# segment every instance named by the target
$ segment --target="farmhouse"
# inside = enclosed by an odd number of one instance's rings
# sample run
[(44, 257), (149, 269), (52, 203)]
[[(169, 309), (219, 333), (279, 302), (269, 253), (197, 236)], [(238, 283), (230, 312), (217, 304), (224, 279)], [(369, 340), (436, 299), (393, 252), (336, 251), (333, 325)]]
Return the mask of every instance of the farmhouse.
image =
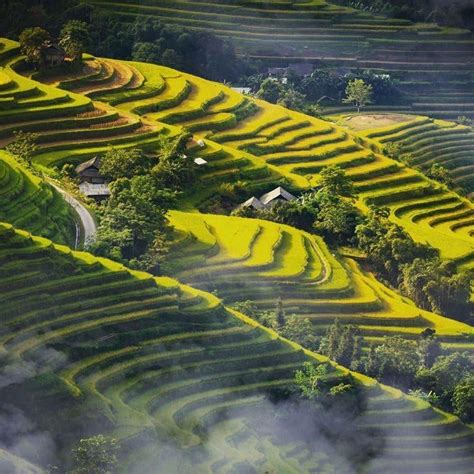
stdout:
[(42, 52), (43, 60), (46, 65), (50, 67), (53, 67), (61, 65), (65, 62), (66, 57), (66, 53), (64, 49), (58, 45), (51, 43), (46, 43)]
[(104, 200), (110, 195), (110, 191), (106, 183), (106, 179), (100, 173), (100, 157), (97, 156), (83, 163), (76, 167), (76, 172), (80, 179), (81, 183), (79, 186), (81, 193), (88, 197), (98, 201)]
[(79, 185), (80, 192), (87, 197), (93, 199), (97, 201), (101, 201), (107, 199), (110, 195), (110, 191), (106, 183), (98, 184), (84, 182)]
[(100, 174), (100, 157), (97, 156), (77, 166), (75, 170), (81, 181), (91, 183), (98, 184), (102, 184), (106, 181), (104, 177)]
[(280, 186), (269, 192), (264, 194), (260, 198), (252, 197), (240, 205), (240, 207), (251, 208), (258, 210), (271, 207), (280, 201), (285, 201), (289, 202), (297, 198)]

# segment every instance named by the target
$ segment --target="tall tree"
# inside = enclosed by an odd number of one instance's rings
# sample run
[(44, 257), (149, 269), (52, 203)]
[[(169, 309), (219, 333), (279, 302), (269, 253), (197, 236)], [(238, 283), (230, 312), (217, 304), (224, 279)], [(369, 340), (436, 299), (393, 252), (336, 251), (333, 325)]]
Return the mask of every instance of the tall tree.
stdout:
[(47, 42), (51, 40), (51, 36), (49, 32), (39, 27), (34, 27), (32, 28), (27, 28), (23, 30), (19, 37), (19, 41), (21, 46), (21, 50), (24, 55), (26, 55), (28, 61), (36, 66), (41, 65), (42, 63), (42, 52)]
[(343, 100), (343, 103), (353, 104), (357, 107), (357, 112), (360, 113), (360, 109), (368, 104), (370, 104), (373, 90), (372, 85), (366, 83), (361, 79), (354, 79), (347, 84), (346, 91), (346, 96)]
[(65, 24), (60, 33), (60, 44), (64, 49), (69, 57), (74, 61), (80, 61), (84, 52), (90, 44), (90, 36), (87, 24), (84, 22), (76, 20), (72, 20)]

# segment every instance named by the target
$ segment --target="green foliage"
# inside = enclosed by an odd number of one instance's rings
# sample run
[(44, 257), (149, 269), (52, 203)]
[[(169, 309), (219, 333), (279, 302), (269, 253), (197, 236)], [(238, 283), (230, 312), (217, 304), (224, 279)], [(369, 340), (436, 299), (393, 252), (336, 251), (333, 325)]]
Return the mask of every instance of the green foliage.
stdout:
[(432, 390), (439, 395), (444, 402), (449, 402), (457, 385), (462, 382), (468, 377), (471, 376), (474, 369), (474, 364), (468, 353), (461, 353), (457, 352), (449, 355), (440, 356), (436, 361), (431, 368), (421, 369), (418, 373), (416, 378), (418, 383), (427, 390)]
[(152, 174), (161, 185), (165, 187), (177, 190), (181, 190), (185, 187), (193, 182), (196, 172), (196, 168), (192, 159), (185, 154), (186, 150), (186, 144), (190, 136), (189, 134), (183, 134), (171, 140), (163, 139), (160, 145), (160, 149), (158, 158), (158, 162), (152, 169)]
[(19, 37), (22, 52), (27, 58), (29, 62), (37, 66), (42, 64), (42, 53), (46, 43), (52, 38), (49, 32), (39, 27), (33, 27), (31, 28), (27, 28), (23, 30)]
[(14, 131), (14, 140), (4, 148), (7, 152), (13, 155), (22, 162), (25, 166), (31, 167), (31, 162), (34, 155), (38, 148), (36, 144), (39, 137), (36, 133), (25, 132), (21, 131)]
[(106, 152), (100, 163), (100, 170), (102, 175), (112, 180), (115, 180), (121, 178), (132, 178), (133, 176), (146, 174), (151, 169), (151, 160), (145, 157), (140, 149), (118, 149), (112, 148)]
[(323, 168), (321, 172), (321, 177), (320, 184), (321, 188), (329, 194), (334, 195), (348, 197), (353, 197), (355, 194), (355, 190), (351, 180), (350, 179), (342, 168), (336, 165), (331, 165)]
[(459, 320), (468, 320), (470, 316), (470, 277), (466, 274), (457, 274), (455, 265), (450, 262), (444, 262), (437, 258), (427, 259), (415, 258), (412, 263), (407, 263), (401, 266), (400, 289), (420, 307), (442, 314), (450, 315)]
[(365, 365), (365, 370), (368, 375), (373, 376), (389, 384), (401, 386), (408, 386), (412, 384), (417, 371), (419, 367), (419, 357), (416, 342), (404, 339), (399, 336), (385, 337), (384, 343), (371, 350)]
[(314, 327), (309, 319), (301, 316), (291, 315), (286, 318), (285, 326), (280, 331), (283, 336), (297, 343), (310, 350), (316, 350), (318, 345), (318, 339), (314, 334)]
[(435, 162), (429, 169), (426, 173), (428, 177), (448, 186), (451, 187), (455, 184), (454, 183), (449, 170), (443, 166)]
[(159, 254), (156, 247), (162, 240), (162, 236), (167, 228), (165, 215), (175, 199), (175, 194), (169, 190), (158, 187), (156, 181), (150, 175), (127, 178), (119, 178), (110, 185), (111, 195), (105, 204), (98, 209), (99, 223), (96, 241), (88, 248), (99, 255), (106, 256), (120, 261), (138, 258), (146, 252), (150, 244), (154, 242), (152, 251), (155, 256)]
[(118, 442), (114, 439), (101, 435), (97, 435), (92, 437), (81, 439), (77, 448), (73, 449), (73, 467), (70, 474), (113, 474), (119, 467), (117, 455), (120, 449)]
[(319, 190), (316, 197), (318, 204), (318, 211), (313, 224), (314, 232), (325, 237), (329, 243), (334, 243), (345, 244), (352, 241), (356, 227), (360, 224), (362, 220), (358, 211), (351, 203), (330, 191)]
[(59, 43), (63, 47), (67, 54), (74, 62), (82, 59), (82, 55), (89, 46), (91, 42), (88, 26), (85, 22), (77, 20), (71, 20), (63, 26), (62, 30), (61, 30)]
[(256, 97), (267, 101), (276, 104), (280, 99), (284, 92), (284, 88), (282, 84), (278, 81), (271, 78), (266, 78), (261, 84), (259, 89), (256, 94)]
[(357, 109), (358, 114), (361, 108), (372, 102), (371, 100), (373, 91), (372, 85), (365, 83), (363, 79), (354, 79), (348, 83), (345, 93), (346, 93), (346, 97), (342, 101), (343, 103), (354, 104)]
[(384, 145), (383, 151), (385, 155), (395, 160), (400, 161), (401, 161), (403, 153), (403, 149), (402, 145), (396, 142), (389, 142)]
[(303, 367), (295, 372), (295, 382), (302, 396), (310, 400), (313, 400), (321, 396), (323, 392), (322, 384), (326, 379), (328, 371), (328, 365), (324, 364), (316, 365), (310, 362), (304, 362)]
[(286, 314), (283, 305), (282, 299), (278, 298), (276, 305), (275, 314), (275, 329), (280, 330), (282, 330), (286, 325)]
[(459, 416), (464, 421), (470, 423), (474, 421), (474, 376), (472, 375), (457, 385), (453, 393), (452, 402), (455, 414)]
[(357, 366), (359, 360), (361, 356), (361, 343), (358, 329), (352, 325), (341, 325), (339, 319), (336, 319), (335, 323), (329, 327), (325, 339), (320, 348), (321, 351), (330, 358), (347, 367)]
[(366, 253), (370, 261), (375, 267), (381, 273), (392, 282), (396, 283), (401, 270), (402, 265), (411, 263), (414, 259), (418, 258), (429, 259), (437, 256), (437, 251), (426, 245), (414, 242), (413, 240), (404, 229), (388, 220), (388, 215), (387, 210), (378, 208), (373, 208), (370, 213), (366, 222), (357, 226), (355, 232), (359, 248)]

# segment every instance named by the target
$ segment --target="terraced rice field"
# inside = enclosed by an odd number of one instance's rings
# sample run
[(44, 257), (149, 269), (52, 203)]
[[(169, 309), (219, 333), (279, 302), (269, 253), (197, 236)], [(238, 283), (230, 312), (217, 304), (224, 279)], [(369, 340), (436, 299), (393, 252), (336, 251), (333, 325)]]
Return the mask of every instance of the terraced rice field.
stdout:
[(439, 164), (450, 170), (454, 182), (462, 189), (470, 193), (474, 190), (474, 132), (472, 127), (460, 125), (455, 123), (436, 120), (426, 117), (414, 117), (397, 125), (367, 130), (363, 134), (383, 144), (391, 142), (400, 144), (404, 153), (408, 154), (412, 157), (410, 163), (415, 166), (419, 166), (426, 171), (435, 163)]
[[(140, 87), (132, 93), (124, 89), (122, 98), (116, 90), (113, 101), (119, 100), (118, 108), (141, 114), (145, 120), (167, 126), (171, 130), (182, 128), (193, 132), (203, 139), (204, 147), (196, 146), (190, 150), (190, 156), (204, 158), (208, 163), (202, 170), (201, 179), (205, 189), (195, 194), (194, 206), (204, 195), (213, 193), (217, 184), (238, 179), (248, 183), (248, 193), (254, 193), (283, 179), (295, 189), (305, 189), (318, 184), (318, 174), (325, 165), (336, 164), (344, 168), (353, 181), (359, 194), (359, 206), (365, 210), (369, 204), (390, 207), (393, 221), (403, 226), (415, 240), (428, 243), (440, 250), (442, 257), (455, 260), (466, 269), (473, 268), (474, 258), (473, 223), (468, 216), (474, 209), (472, 203), (433, 181), (428, 180), (419, 172), (381, 154), (381, 147), (376, 135), (369, 137), (352, 132), (334, 123), (314, 118), (254, 99), (240, 96), (232, 90), (189, 75), (158, 66), (147, 65), (142, 74), (159, 85), (152, 97), (142, 99)], [(416, 213), (417, 209), (443, 213), (444, 203), (455, 205), (467, 213), (460, 222), (455, 214), (446, 216), (445, 220), (412, 219), (407, 213)], [(140, 64), (132, 63), (133, 68), (140, 70)], [(165, 84), (157, 79), (160, 75)]]
[(262, 220), (172, 211), (169, 222), (177, 229), (179, 236), (171, 257), (170, 271), (180, 280), (192, 286), (208, 291), (215, 291), (227, 303), (249, 300), (254, 301), (262, 310), (271, 310), (275, 308), (277, 298), (281, 297), (287, 313), (309, 318), (319, 334), (325, 334), (327, 328), (337, 318), (344, 323), (356, 324), (367, 342), (379, 341), (385, 334), (398, 335), (409, 338), (417, 337), (424, 328), (433, 327), (442, 341), (449, 344), (450, 349), (465, 349), (468, 336), (474, 333), (470, 326), (419, 309), (414, 304), (383, 285), (351, 259), (343, 259), (332, 254), (321, 239), (290, 227)]
[[(22, 59), (18, 54), (18, 45), (2, 40), (3, 44), (11, 46), (10, 50), (0, 49), (0, 71), (3, 85), (0, 85), (0, 148), (11, 142), (15, 130), (40, 133), (39, 148), (36, 159), (36, 164), (45, 171), (52, 165), (58, 166), (65, 162), (81, 162), (110, 147), (153, 147), (166, 130), (162, 126), (144, 123), (139, 117), (93, 101), (86, 95), (93, 96), (95, 92), (111, 92), (116, 87), (140, 87), (140, 75), (134, 76), (134, 70), (129, 66), (125, 67), (114, 61), (96, 61), (101, 74), (110, 74), (114, 79), (104, 77), (98, 78), (92, 75), (75, 80), (66, 80), (45, 84), (23, 76), (17, 72)], [(133, 76), (128, 83), (120, 74)], [(63, 86), (67, 91), (58, 87)], [(115, 68), (120, 69), (117, 73)]]
[(89, 2), (98, 6), (107, 13), (120, 16), (123, 21), (132, 23), (137, 19), (154, 18), (171, 25), (179, 25), (199, 31), (211, 31), (220, 36), (232, 39), (241, 53), (264, 62), (270, 66), (283, 66), (297, 62), (312, 62), (320, 68), (338, 67), (350, 71), (369, 69), (376, 73), (388, 73), (401, 79), (401, 84), (408, 97), (408, 105), (399, 109), (431, 116), (454, 119), (460, 115), (474, 116), (473, 66), (469, 59), (474, 47), (474, 39), (470, 31), (445, 28), (429, 23), (414, 23), (404, 20), (383, 17), (337, 5), (324, 0), (267, 2), (260, 0), (249, 2), (236, 2), (232, 0), (208, 1), (179, 0), (171, 5), (167, 0), (93, 0)]
[(20, 166), (13, 157), (0, 150), (0, 220), (12, 223), (17, 227), (54, 240), (60, 243), (73, 245), (75, 232), (74, 217), (71, 210), (65, 203), (55, 189)]
[[(272, 431), (272, 405), (268, 398), (269, 389), (291, 386), (294, 370), (309, 358), (320, 364), (324, 358), (304, 352), (297, 346), (278, 339), (272, 331), (264, 330), (243, 315), (228, 310), (213, 296), (179, 284), (173, 280), (130, 271), (118, 264), (77, 252), (15, 229), (6, 224), (0, 224), (0, 286), (2, 294), (1, 348), (20, 361), (40, 361), (46, 352), (57, 361), (55, 372), (64, 383), (53, 417), (45, 416), (47, 420), (74, 422), (74, 412), (64, 411), (64, 399), (93, 408), (94, 415), (88, 423), (100, 422), (101, 431), (118, 437), (126, 453), (132, 453), (122, 465), (123, 472), (143, 472), (153, 468), (173, 472), (234, 472), (246, 465), (262, 470), (275, 469), (287, 472), (342, 472), (335, 453), (305, 440), (289, 442)], [(371, 379), (354, 374), (366, 398), (366, 408), (354, 424), (361, 429), (369, 429), (385, 446), (367, 468), (367, 472), (399, 472), (400, 465), (417, 466), (417, 472), (469, 472), (472, 461), (471, 445), (474, 433), (453, 417), (432, 409), (428, 404), (377, 384)], [(245, 255), (245, 245), (215, 255), (216, 262), (221, 257), (240, 259)], [(334, 384), (345, 379), (347, 371), (334, 365), (328, 379)], [(311, 271), (315, 279), (321, 271), (315, 263)], [(256, 232), (244, 231), (247, 241)]]

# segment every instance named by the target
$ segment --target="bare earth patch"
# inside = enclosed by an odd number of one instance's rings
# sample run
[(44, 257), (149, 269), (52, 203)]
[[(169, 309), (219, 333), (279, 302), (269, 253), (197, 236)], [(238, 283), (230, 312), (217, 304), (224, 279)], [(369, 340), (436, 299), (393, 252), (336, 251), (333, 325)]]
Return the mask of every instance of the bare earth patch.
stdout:
[(347, 116), (342, 119), (343, 124), (356, 131), (378, 128), (392, 125), (403, 122), (407, 122), (415, 119), (415, 116), (404, 114), (361, 114), (359, 115), (355, 115)]

